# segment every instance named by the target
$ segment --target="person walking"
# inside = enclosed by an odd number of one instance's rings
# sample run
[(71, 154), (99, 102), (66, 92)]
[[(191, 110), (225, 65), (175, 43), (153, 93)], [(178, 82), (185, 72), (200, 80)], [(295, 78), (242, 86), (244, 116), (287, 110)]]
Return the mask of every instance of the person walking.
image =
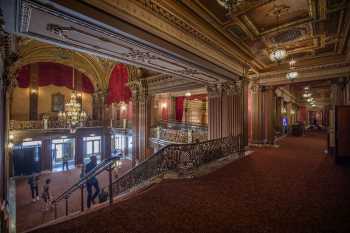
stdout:
[(68, 165), (69, 159), (69, 157), (67, 153), (66, 152), (63, 156), (62, 161), (62, 167), (63, 165), (62, 170), (63, 172), (65, 167), (66, 167), (67, 172), (69, 169), (69, 165), (68, 167), (69, 163)]
[[(95, 200), (98, 196), (100, 192), (99, 184), (97, 178), (94, 176), (88, 180), (86, 184), (88, 196), (87, 197), (87, 208), (91, 208), (91, 204), (95, 204)], [(96, 156), (92, 156), (90, 157), (90, 161), (86, 166), (85, 171), (85, 175), (88, 175), (97, 165), (97, 160)], [(94, 194), (92, 194), (92, 190), (93, 186), (95, 190)]]
[(33, 174), (28, 178), (28, 183), (30, 186), (31, 193), (32, 199), (33, 203), (34, 202), (40, 199), (39, 196), (38, 188), (38, 184), (39, 176), (37, 176)]
[(48, 179), (46, 179), (45, 184), (43, 187), (43, 190), (42, 197), (44, 201), (44, 210), (46, 210), (46, 211), (50, 209), (51, 205), (51, 192), (50, 185), (51, 181), (48, 177)]

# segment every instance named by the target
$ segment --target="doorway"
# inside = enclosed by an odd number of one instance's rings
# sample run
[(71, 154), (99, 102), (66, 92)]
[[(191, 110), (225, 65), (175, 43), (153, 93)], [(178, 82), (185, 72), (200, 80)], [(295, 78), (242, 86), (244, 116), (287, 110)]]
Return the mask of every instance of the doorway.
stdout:
[(68, 161), (68, 168), (72, 170), (75, 166), (75, 152), (74, 154), (75, 149), (74, 148), (75, 144), (75, 140), (70, 138), (66, 138), (68, 139), (56, 139), (52, 140), (52, 169), (55, 172), (63, 171), (63, 161), (66, 160)]
[(33, 141), (29, 142), (23, 142), (22, 144), (18, 144), (14, 146), (13, 153), (13, 175), (16, 176), (25, 176), (40, 172), (41, 170), (40, 160), (41, 158), (41, 141)]
[(88, 137), (84, 137), (83, 140), (84, 147), (83, 148), (83, 155), (84, 153), (83, 160), (84, 164), (86, 164), (90, 162), (90, 157), (92, 156), (96, 156), (97, 160), (97, 164), (101, 162), (101, 136), (90, 136)]

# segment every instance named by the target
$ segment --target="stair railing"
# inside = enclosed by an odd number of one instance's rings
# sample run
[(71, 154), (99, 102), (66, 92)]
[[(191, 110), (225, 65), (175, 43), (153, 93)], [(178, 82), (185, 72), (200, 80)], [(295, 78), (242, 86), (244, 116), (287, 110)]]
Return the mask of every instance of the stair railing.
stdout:
[(96, 167), (79, 179), (79, 181), (74, 184), (61, 194), (55, 198), (52, 202), (54, 206), (54, 218), (57, 219), (57, 206), (60, 201), (65, 200), (65, 216), (69, 216), (69, 199), (73, 193), (79, 189), (80, 189), (81, 193), (80, 192), (81, 206), (81, 211), (84, 211), (84, 187), (88, 180), (100, 174), (104, 171), (107, 170), (109, 174), (109, 199), (110, 205), (113, 201), (112, 190), (112, 170), (115, 162), (121, 158), (117, 157), (112, 157), (103, 161), (96, 166)]
[(113, 182), (113, 196), (117, 196), (128, 191), (132, 188), (160, 175), (172, 170), (177, 170), (181, 172), (185, 172), (198, 167), (203, 164), (237, 153), (241, 156), (243, 151), (242, 136), (238, 136), (233, 136), (201, 142), (189, 144), (174, 144), (168, 145), (163, 148), (140, 164)]

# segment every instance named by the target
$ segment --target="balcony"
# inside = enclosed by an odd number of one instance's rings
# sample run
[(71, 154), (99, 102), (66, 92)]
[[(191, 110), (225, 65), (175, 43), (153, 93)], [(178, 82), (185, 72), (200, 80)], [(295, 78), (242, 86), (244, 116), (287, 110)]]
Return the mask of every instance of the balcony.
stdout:
[[(69, 129), (69, 127), (66, 123), (61, 121), (45, 120), (27, 121), (23, 121), (11, 120), (10, 123), (10, 130), (42, 130), (63, 129)], [(99, 127), (103, 126), (103, 121), (91, 120), (83, 123), (79, 126), (77, 127)]]
[(207, 126), (199, 124), (171, 122), (166, 122), (162, 121), (162, 122), (157, 123), (157, 125), (151, 128), (151, 141), (152, 143), (165, 145), (173, 143), (178, 143), (183, 144), (190, 143), (198, 141), (206, 141), (208, 138)]

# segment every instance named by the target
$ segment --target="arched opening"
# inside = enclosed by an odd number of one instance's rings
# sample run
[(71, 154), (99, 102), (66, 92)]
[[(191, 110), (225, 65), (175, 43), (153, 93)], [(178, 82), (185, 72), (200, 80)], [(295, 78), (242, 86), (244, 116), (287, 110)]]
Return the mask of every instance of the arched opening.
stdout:
[[(11, 110), (11, 120), (23, 121), (28, 120), (41, 120), (44, 118), (48, 118), (51, 120), (57, 120), (58, 114), (60, 111), (64, 111), (64, 105), (69, 99), (73, 90), (79, 93), (82, 108), (87, 114), (90, 119), (92, 118), (93, 106), (93, 99), (92, 94), (94, 93), (95, 89), (92, 83), (88, 77), (79, 71), (71, 67), (57, 63), (47, 62), (39, 62), (37, 63), (33, 63), (23, 66), (16, 77), (18, 85), (13, 91)], [(17, 108), (22, 104), (23, 108)]]

